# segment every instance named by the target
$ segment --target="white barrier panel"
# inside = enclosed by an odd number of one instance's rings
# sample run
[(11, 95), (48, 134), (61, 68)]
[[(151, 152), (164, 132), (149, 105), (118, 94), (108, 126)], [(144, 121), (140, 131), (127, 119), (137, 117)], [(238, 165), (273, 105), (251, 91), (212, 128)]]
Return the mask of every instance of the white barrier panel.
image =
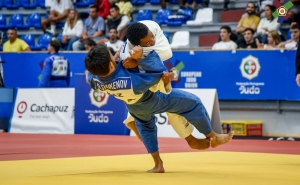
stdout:
[[(218, 133), (222, 133), (222, 129), (220, 121), (220, 114), (218, 98), (216, 89), (180, 89), (194, 94), (200, 98), (208, 113), (211, 120), (212, 127), (215, 132)], [(157, 127), (158, 133), (158, 137), (179, 137), (172, 127), (168, 122), (168, 119), (167, 114), (164, 113), (156, 115), (157, 121), (156, 123), (158, 128)], [(206, 137), (202, 134), (196, 129), (195, 128), (192, 134), (192, 135), (198, 138), (204, 138)], [(131, 136), (135, 136), (134, 132), (132, 130), (130, 133)]]
[(49, 88), (45, 89), (18, 89), (13, 115), (11, 122), (10, 133), (49, 133), (70, 134), (74, 134), (74, 111), (75, 93), (74, 88)]

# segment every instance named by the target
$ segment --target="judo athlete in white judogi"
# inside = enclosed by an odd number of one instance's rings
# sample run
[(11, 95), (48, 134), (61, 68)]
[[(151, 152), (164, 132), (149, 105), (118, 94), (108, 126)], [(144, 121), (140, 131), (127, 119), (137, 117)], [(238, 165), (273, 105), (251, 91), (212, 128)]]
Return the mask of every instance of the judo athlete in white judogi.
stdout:
[[(118, 99), (124, 101), (131, 115), (134, 117), (138, 131), (146, 148), (153, 158), (155, 163), (155, 167), (147, 172), (161, 173), (164, 172), (163, 163), (159, 155), (157, 136), (157, 128), (155, 122), (155, 118), (154, 114), (169, 112), (183, 116), (201, 132), (212, 141), (211, 146), (215, 147), (219, 145), (224, 144), (231, 140), (233, 134), (217, 134), (212, 130), (210, 120), (205, 108), (198, 97), (193, 94), (176, 89), (171, 90), (169, 85), (170, 79), (174, 78), (172, 73), (165, 73), (166, 69), (155, 51), (151, 52), (142, 59), (135, 56), (142, 56), (142, 48), (138, 47), (134, 50), (136, 55), (132, 54), (131, 56), (138, 60), (140, 66), (144, 69), (146, 73), (135, 72), (137, 70), (128, 70), (123, 67), (121, 61), (117, 64), (105, 45), (99, 45), (90, 50), (85, 59), (85, 66), (89, 73), (89, 81), (91, 88), (114, 96)], [(157, 90), (161, 83), (166, 86), (168, 90), (164, 93)]]
[[(168, 41), (160, 27), (155, 21), (147, 20), (132, 24), (129, 28), (129, 32), (134, 33), (134, 38), (133, 43), (134, 43), (138, 40), (143, 40), (137, 44), (143, 47), (143, 54), (144, 56), (148, 55), (150, 51), (155, 50), (159, 56), (162, 61), (166, 61), (172, 57), (172, 52), (171, 47)], [(201, 150), (210, 148), (210, 141), (207, 139), (197, 139), (191, 135), (193, 131), (194, 127), (183, 117), (179, 115), (167, 112), (168, 119), (171, 125), (176, 132), (181, 138), (185, 138), (191, 148)], [(127, 40), (122, 47), (120, 51), (117, 55), (117, 58), (123, 61), (123, 66), (128, 69), (131, 68), (135, 68), (139, 63), (130, 56), (129, 51), (132, 50), (135, 45), (128, 40)], [(128, 128), (134, 131), (136, 135), (140, 138), (139, 134), (135, 125), (133, 117), (129, 113), (129, 116), (124, 122)], [(138, 66), (140, 72), (144, 72), (141, 66)], [(146, 31), (146, 35), (144, 37), (142, 33)], [(179, 75), (176, 72), (175, 77)], [(131, 40), (131, 35), (128, 35)]]

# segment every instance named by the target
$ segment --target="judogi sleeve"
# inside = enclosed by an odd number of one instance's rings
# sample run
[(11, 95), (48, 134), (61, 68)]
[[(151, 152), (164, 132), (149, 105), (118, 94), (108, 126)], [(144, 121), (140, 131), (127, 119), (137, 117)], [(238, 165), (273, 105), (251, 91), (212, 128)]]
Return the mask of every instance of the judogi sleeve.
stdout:
[(48, 83), (49, 83), (52, 71), (52, 60), (49, 58), (47, 58), (44, 62), (44, 64), (42, 74), (38, 87), (47, 87)]

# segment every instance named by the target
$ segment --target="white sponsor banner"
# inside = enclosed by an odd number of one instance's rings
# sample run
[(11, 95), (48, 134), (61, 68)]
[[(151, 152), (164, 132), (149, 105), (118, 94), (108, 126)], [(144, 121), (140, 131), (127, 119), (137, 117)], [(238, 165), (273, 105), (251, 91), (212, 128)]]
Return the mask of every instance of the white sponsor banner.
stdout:
[(74, 88), (47, 88), (43, 89), (18, 89), (13, 115), (11, 122), (10, 133), (51, 133), (70, 134), (74, 134), (74, 112), (75, 92)]
[[(222, 133), (222, 129), (220, 121), (220, 114), (218, 98), (216, 89), (180, 89), (194, 94), (200, 98), (208, 113), (211, 120), (212, 127), (214, 131), (218, 133)], [(158, 137), (179, 137), (177, 133), (175, 132), (173, 128), (168, 122), (168, 116), (164, 113), (156, 115), (155, 115), (157, 119), (156, 123), (158, 132)], [(205, 138), (205, 136), (196, 129), (194, 128), (192, 135), (198, 138)], [(132, 130), (130, 133), (131, 136), (135, 136), (135, 134)]]

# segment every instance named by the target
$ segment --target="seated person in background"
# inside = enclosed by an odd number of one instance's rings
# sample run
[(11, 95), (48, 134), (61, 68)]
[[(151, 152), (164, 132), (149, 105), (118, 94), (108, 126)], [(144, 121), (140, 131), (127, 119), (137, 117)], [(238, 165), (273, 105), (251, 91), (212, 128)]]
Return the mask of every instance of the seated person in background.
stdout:
[(120, 14), (126, 15), (129, 19), (130, 21), (131, 19), (131, 15), (133, 12), (133, 6), (130, 0), (120, 0), (116, 3), (114, 4), (118, 6), (120, 10)]
[(288, 11), (289, 18), (288, 18), (290, 23), (298, 22), (299, 24), (300, 20), (300, 0), (292, 0), (290, 1), (294, 4), (293, 5)]
[(111, 2), (110, 4), (109, 0), (95, 0), (95, 6), (99, 7), (98, 8), (98, 16), (100, 16), (104, 19), (107, 19), (107, 17), (110, 13)]
[(246, 28), (244, 31), (244, 39), (238, 42), (238, 48), (241, 49), (246, 49), (257, 48), (256, 42), (254, 40), (254, 30), (250, 28)]
[(75, 41), (79, 40), (80, 36), (81, 37), (83, 30), (83, 23), (79, 16), (78, 12), (75, 10), (71, 10), (68, 17), (63, 29), (62, 38), (60, 42), (61, 42), (62, 47), (63, 47), (67, 45), (67, 50), (72, 50), (72, 46)]
[(97, 45), (95, 41), (90, 39), (88, 39), (84, 41), (84, 46), (86, 51), (90, 51), (92, 47), (93, 47)]
[(284, 42), (282, 42), (277, 46), (280, 48), (291, 49), (295, 49), (297, 48), (297, 44), (299, 40), (300, 27), (299, 24), (292, 24), (291, 27), (291, 39)]
[[(167, 8), (167, 4), (165, 3), (169, 0), (160, 0), (160, 5), (162, 9), (166, 9)], [(186, 8), (185, 7), (184, 4), (185, 6), (185, 1), (183, 0), (178, 0), (179, 7), (182, 9)]]
[(109, 40), (106, 42), (104, 43), (108, 46), (106, 47), (110, 47), (112, 48), (114, 52), (112, 53), (115, 53), (120, 50), (122, 46), (125, 43), (117, 38), (117, 33), (118, 33), (116, 29), (117, 28), (112, 28), (114, 27), (110, 28), (109, 33)]
[(254, 2), (248, 2), (246, 10), (247, 14), (246, 16), (242, 17), (238, 24), (237, 29), (236, 27), (236, 32), (238, 35), (238, 41), (242, 40), (243, 38), (243, 34), (246, 28), (250, 28), (255, 32), (260, 21), (260, 18), (256, 15), (255, 10), (255, 6)]
[(102, 17), (98, 16), (98, 11), (97, 7), (93, 5), (93, 6), (90, 7), (90, 14), (89, 18), (87, 18), (84, 24), (84, 30), (80, 39), (77, 41), (73, 43), (73, 51), (84, 50), (84, 46), (83, 42), (88, 39), (92, 39), (93, 40), (96, 42), (101, 39), (102, 39), (105, 33), (105, 25), (104, 20)]
[(116, 28), (118, 33), (118, 36), (120, 40), (123, 40), (125, 36), (127, 25), (128, 25), (130, 21), (126, 15), (120, 14), (120, 11), (118, 6), (115, 5), (110, 8), (110, 17), (107, 22), (108, 29), (112, 28)]
[[(56, 34), (56, 23), (59, 22), (65, 22), (67, 17), (68, 16), (71, 9), (74, 9), (73, 4), (74, 3), (70, 0), (53, 0), (51, 6), (50, 10), (50, 14), (48, 18), (41, 21), (42, 29), (44, 33), (46, 32), (50, 33), (54, 35)], [(46, 28), (50, 25), (50, 30), (49, 30)]]
[(267, 44), (261, 43), (260, 43), (258, 39), (256, 39), (256, 43), (258, 48), (261, 49), (273, 49), (278, 48), (278, 44), (280, 43), (280, 37), (277, 31), (270, 31), (268, 34), (267, 40)]
[(1, 31), (0, 29), (0, 46), (4, 46), (2, 45), (8, 40), (7, 35), (8, 34), (4, 31)]
[(230, 27), (228, 26), (222, 26), (220, 29), (220, 33), (221, 41), (214, 44), (212, 48), (214, 50), (233, 50), (237, 49), (237, 44), (230, 39), (230, 36), (232, 32)]
[(31, 51), (31, 50), (28, 44), (24, 41), (18, 38), (17, 31), (16, 29), (9, 29), (7, 32), (8, 38), (9, 40), (4, 43), (3, 48), (3, 52), (16, 52), (27, 51)]
[(265, 15), (266, 17), (260, 20), (260, 22), (257, 28), (257, 37), (261, 43), (267, 43), (268, 37), (268, 32), (273, 31), (277, 31), (277, 33), (280, 27), (280, 24), (277, 22), (278, 18), (273, 19), (275, 18), (272, 15), (273, 12), (276, 11), (276, 7), (272, 5), (266, 5), (264, 11), (265, 11)]
[(51, 40), (48, 46), (48, 53), (52, 55), (51, 56), (45, 59), (42, 73), (40, 81), (38, 87), (67, 87), (69, 86), (70, 78), (70, 66), (68, 60), (64, 57), (59, 55), (58, 52), (60, 48), (60, 43), (55, 40)]

